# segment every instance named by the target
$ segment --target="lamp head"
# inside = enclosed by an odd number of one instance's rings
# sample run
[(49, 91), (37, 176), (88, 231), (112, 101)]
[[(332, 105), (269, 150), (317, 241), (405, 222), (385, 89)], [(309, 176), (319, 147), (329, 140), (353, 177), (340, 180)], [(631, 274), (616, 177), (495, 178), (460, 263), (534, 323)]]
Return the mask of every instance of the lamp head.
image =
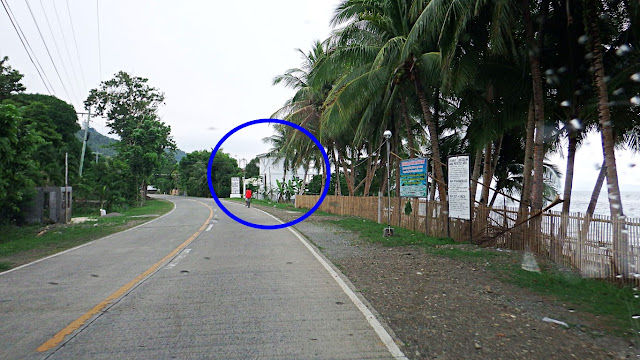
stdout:
[(392, 136), (392, 132), (389, 130), (385, 130), (383, 134), (384, 138), (388, 140)]

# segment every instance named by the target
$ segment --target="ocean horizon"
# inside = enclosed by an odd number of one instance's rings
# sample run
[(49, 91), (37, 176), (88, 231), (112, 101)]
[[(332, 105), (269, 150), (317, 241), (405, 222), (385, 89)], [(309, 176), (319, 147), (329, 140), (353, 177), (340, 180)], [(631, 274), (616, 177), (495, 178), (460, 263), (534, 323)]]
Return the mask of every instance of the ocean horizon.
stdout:
[[(621, 191), (621, 198), (624, 215), (629, 218), (640, 219), (640, 191)], [(590, 202), (592, 191), (573, 191), (571, 197), (570, 212), (575, 213), (585, 213)], [(608, 195), (604, 186), (599, 195), (594, 214), (609, 216), (610, 214)], [(517, 206), (517, 203), (508, 199), (504, 200), (499, 194), (494, 204), (497, 208), (503, 205), (510, 207)], [(561, 211), (563, 205), (559, 204), (551, 209), (553, 211)]]

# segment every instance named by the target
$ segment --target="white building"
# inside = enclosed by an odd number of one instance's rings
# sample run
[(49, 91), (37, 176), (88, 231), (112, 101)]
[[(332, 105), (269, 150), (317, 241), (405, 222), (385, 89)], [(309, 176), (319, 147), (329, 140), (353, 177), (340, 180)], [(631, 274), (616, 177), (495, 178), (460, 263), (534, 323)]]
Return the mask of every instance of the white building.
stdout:
[(296, 169), (288, 169), (285, 173), (283, 164), (285, 160), (281, 159), (277, 160), (274, 158), (266, 156), (258, 156), (259, 160), (260, 177), (262, 178), (260, 189), (258, 192), (258, 198), (263, 200), (266, 189), (268, 197), (274, 200), (278, 200), (277, 184), (276, 180), (282, 182), (284, 177), (285, 182), (297, 178), (302, 179), (306, 185), (312, 180), (313, 176), (321, 174), (313, 166), (306, 172), (306, 178), (304, 169), (302, 166)]

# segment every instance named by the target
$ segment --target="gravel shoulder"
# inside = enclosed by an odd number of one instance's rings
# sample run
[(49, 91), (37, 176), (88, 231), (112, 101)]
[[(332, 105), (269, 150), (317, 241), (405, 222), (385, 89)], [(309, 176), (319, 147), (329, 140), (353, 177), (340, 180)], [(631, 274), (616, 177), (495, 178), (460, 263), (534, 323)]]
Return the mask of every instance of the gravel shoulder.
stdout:
[[(352, 283), (393, 331), (402, 345), (401, 349), (409, 359), (624, 359), (637, 357), (637, 348), (628, 340), (612, 335), (604, 330), (608, 320), (591, 314), (574, 311), (571, 306), (505, 282), (490, 268), (494, 259), (487, 261), (467, 261), (429, 254), (419, 247), (385, 247), (363, 241), (354, 233), (346, 231), (327, 221), (334, 217), (313, 215), (295, 227), (320, 249), (324, 254)], [(287, 222), (299, 217), (299, 213), (255, 205)], [(569, 323), (569, 328), (542, 321), (545, 316)], [(509, 257), (499, 257), (511, 261), (519, 255), (514, 253)]]

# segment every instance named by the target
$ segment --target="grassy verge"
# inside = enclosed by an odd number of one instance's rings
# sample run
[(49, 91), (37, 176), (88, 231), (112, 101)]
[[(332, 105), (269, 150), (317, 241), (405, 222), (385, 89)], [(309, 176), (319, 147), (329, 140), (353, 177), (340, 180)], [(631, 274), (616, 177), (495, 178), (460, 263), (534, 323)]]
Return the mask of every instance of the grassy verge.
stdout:
[(637, 291), (631, 286), (623, 286), (599, 279), (584, 278), (576, 274), (544, 266), (541, 273), (530, 272), (521, 269), (519, 264), (510, 264), (498, 270), (501, 277), (505, 281), (540, 294), (552, 297), (557, 300), (566, 304), (576, 310), (603, 317), (603, 321), (599, 322), (604, 331), (619, 335), (637, 337), (640, 323), (632, 317), (640, 314), (640, 299)]
[(141, 207), (131, 208), (118, 216), (106, 217), (92, 216), (91, 220), (80, 224), (58, 224), (46, 226), (40, 225), (34, 225), (19, 227), (8, 225), (0, 225), (0, 231), (3, 235), (0, 241), (0, 271), (8, 270), (12, 268), (38, 259), (132, 227), (157, 217), (173, 209), (173, 204), (167, 200), (148, 200), (145, 206)]
[(614, 334), (628, 337), (637, 336), (640, 325), (640, 319), (632, 319), (632, 316), (640, 315), (640, 292), (629, 286), (621, 286), (603, 280), (583, 278), (570, 272), (559, 269), (555, 266), (542, 266), (541, 273), (528, 272), (520, 268), (520, 252), (498, 252), (492, 249), (485, 249), (469, 244), (454, 243), (451, 239), (433, 238), (420, 233), (398, 228), (394, 228), (395, 236), (386, 238), (382, 236), (385, 225), (353, 217), (342, 217), (338, 220), (329, 221), (346, 230), (357, 232), (362, 240), (374, 243), (380, 243), (386, 246), (420, 246), (428, 253), (438, 256), (444, 256), (458, 260), (485, 264), (490, 263), (488, 267), (501, 280), (552, 298), (580, 312), (586, 312), (600, 317), (598, 323), (605, 327), (600, 329)]

